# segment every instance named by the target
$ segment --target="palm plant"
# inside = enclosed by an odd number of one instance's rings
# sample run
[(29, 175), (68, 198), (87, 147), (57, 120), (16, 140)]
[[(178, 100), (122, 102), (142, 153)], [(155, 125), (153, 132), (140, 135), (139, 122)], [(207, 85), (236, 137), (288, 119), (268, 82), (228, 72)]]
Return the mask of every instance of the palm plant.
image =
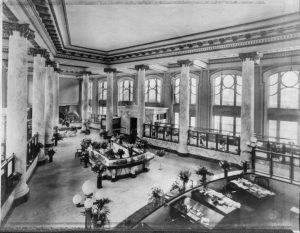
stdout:
[(159, 187), (155, 187), (151, 189), (151, 193), (148, 195), (150, 196), (149, 199), (149, 203), (152, 202), (154, 206), (158, 205), (158, 204), (162, 203), (162, 202), (164, 199), (164, 194), (163, 190)]
[(207, 175), (211, 176), (214, 175), (213, 172), (209, 171), (206, 167), (202, 166), (199, 166), (195, 171), (196, 174), (200, 176), (201, 176), (201, 180), (199, 180), (203, 183), (206, 183), (207, 177), (206, 177)]
[(107, 205), (108, 204), (112, 201), (108, 198), (103, 198), (101, 199), (96, 201), (96, 205), (95, 206), (92, 210), (92, 221), (94, 228), (102, 228), (106, 225), (110, 223), (108, 216), (110, 214), (110, 210)]
[(186, 189), (186, 185), (189, 180), (189, 179), (191, 175), (191, 171), (188, 169), (184, 169), (180, 171), (178, 175), (181, 181), (182, 181), (183, 189), (184, 190)]
[(243, 170), (243, 173), (247, 173), (247, 171), (250, 167), (249, 163), (247, 162), (249, 161), (241, 161), (241, 165)]

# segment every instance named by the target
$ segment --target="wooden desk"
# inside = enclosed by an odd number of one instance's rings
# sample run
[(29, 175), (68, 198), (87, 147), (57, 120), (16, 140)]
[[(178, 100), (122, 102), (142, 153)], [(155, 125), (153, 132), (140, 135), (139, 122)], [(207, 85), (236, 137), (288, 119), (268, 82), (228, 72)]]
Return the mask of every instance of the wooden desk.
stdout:
[(239, 179), (229, 181), (233, 184), (238, 188), (248, 193), (258, 199), (262, 199), (269, 196), (275, 196), (275, 193), (272, 192), (258, 185), (253, 183), (250, 181), (243, 178)]
[(206, 205), (216, 210), (220, 213), (224, 215), (227, 215), (233, 212), (241, 207), (241, 203), (236, 202), (220, 193), (208, 188), (209, 189), (205, 189), (201, 188), (199, 189), (194, 191), (192, 194), (193, 199), (194, 199), (205, 205)]
[[(224, 216), (192, 199), (190, 201), (188, 205), (185, 204), (184, 201), (187, 197), (183, 197), (171, 205), (171, 212), (172, 210), (174, 215), (175, 214), (180, 216), (190, 222), (196, 224), (198, 224), (207, 229), (211, 230), (215, 228), (222, 220)], [(208, 220), (208, 222), (206, 221), (204, 220)]]

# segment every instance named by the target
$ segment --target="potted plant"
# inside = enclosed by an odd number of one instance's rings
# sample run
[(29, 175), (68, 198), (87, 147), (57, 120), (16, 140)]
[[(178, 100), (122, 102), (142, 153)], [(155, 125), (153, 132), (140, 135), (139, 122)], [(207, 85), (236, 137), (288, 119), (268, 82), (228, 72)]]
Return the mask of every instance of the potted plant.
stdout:
[(158, 206), (156, 205), (162, 204), (162, 203), (164, 199), (164, 194), (163, 190), (159, 187), (155, 187), (151, 189), (151, 193), (148, 195), (150, 196), (149, 199), (149, 203), (152, 203), (154, 207), (155, 206)]
[(94, 141), (91, 143), (93, 150), (99, 150), (101, 147), (101, 143), (96, 141)]
[(53, 157), (56, 152), (55, 152), (53, 148), (52, 148), (48, 149), (49, 162), (53, 162)]
[(182, 186), (177, 182), (179, 181), (174, 181), (176, 182), (172, 183), (170, 191), (177, 190), (178, 190), (179, 194), (180, 193), (184, 191)]
[(91, 168), (93, 172), (97, 173), (98, 174), (97, 177), (97, 187), (98, 189), (102, 188), (102, 176), (103, 172), (107, 169), (105, 165), (103, 163), (99, 163), (97, 164), (96, 164)]
[(204, 184), (205, 184), (207, 179), (207, 175), (211, 176), (214, 175), (214, 174), (205, 167), (204, 166), (200, 166), (196, 169), (195, 173), (200, 176), (201, 176), (201, 180), (200, 181)]
[(230, 169), (230, 164), (225, 160), (219, 162), (220, 167), (224, 170), (224, 177), (227, 178), (228, 176), (228, 172)]
[(109, 223), (108, 215), (110, 214), (110, 211), (107, 205), (108, 204), (112, 201), (111, 200), (107, 198), (103, 198), (99, 200), (96, 200), (96, 204), (92, 209), (92, 214), (91, 218), (92, 220), (92, 224), (94, 228), (102, 228)]
[(247, 173), (247, 171), (250, 167), (249, 163), (247, 162), (249, 161), (241, 161), (241, 166), (243, 170), (243, 173)]
[(110, 149), (106, 151), (105, 154), (106, 157), (111, 160), (116, 159), (115, 154), (113, 150), (114, 149)]
[(187, 182), (188, 182), (191, 175), (191, 173), (189, 169), (184, 169), (180, 171), (178, 175), (178, 176), (182, 182), (183, 188), (184, 192), (185, 191)]
[(138, 138), (136, 144), (136, 148), (143, 150), (145, 152), (146, 152), (146, 148), (147, 149), (149, 145), (148, 146), (148, 141)]
[(100, 148), (101, 146), (101, 150), (102, 149), (105, 151), (107, 149), (108, 145), (106, 142), (102, 142)]
[(57, 146), (57, 142), (61, 140), (63, 140), (63, 138), (61, 134), (56, 131), (57, 132), (53, 133), (53, 136), (52, 141), (54, 141), (54, 145)]
[(122, 157), (125, 153), (126, 152), (122, 149), (118, 149), (117, 153), (119, 156), (121, 160), (122, 158)]

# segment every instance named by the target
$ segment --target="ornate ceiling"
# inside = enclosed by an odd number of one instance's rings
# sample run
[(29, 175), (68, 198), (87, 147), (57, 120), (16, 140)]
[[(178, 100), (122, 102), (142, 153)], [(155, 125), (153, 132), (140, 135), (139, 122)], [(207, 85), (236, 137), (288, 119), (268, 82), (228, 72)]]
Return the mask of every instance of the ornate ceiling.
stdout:
[[(212, 2), (200, 0), (196, 1), (187, 0), (177, 1), (175, 5), (169, 0), (158, 1), (132, 0), (134, 1), (116, 0), (23, 0), (18, 3), (37, 28), (37, 25), (45, 31), (53, 47), (53, 57), (60, 59), (69, 59), (96, 63), (110, 66), (155, 60), (162, 64), (166, 64), (166, 58), (172, 62), (172, 58), (179, 58), (185, 59), (189, 57), (205, 60), (236, 56), (239, 51), (244, 52), (255, 49), (257, 51), (277, 49), (280, 43), (279, 52), (290, 50), (296, 47), (300, 48), (300, 26), (299, 4), (298, 0), (291, 0), (233, 1), (225, 0)], [(4, 8), (5, 20), (16, 21), (18, 20), (10, 10), (12, 0), (8, 0)], [(37, 42), (32, 42), (37, 48)]]

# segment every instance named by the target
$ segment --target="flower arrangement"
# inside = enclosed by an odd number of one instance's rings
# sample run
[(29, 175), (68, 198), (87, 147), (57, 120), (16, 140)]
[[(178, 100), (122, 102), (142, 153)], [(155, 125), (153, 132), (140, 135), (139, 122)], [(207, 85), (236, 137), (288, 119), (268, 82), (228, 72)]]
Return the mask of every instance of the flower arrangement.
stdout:
[(91, 144), (92, 148), (95, 150), (99, 150), (101, 147), (101, 143), (96, 141), (93, 141)]
[(96, 206), (95, 204), (92, 208), (92, 221), (94, 228), (101, 228), (108, 224), (109, 224), (109, 222), (108, 215), (110, 214), (110, 210), (109, 209), (107, 206), (111, 201), (111, 200), (107, 198), (103, 198), (101, 199), (96, 201)]
[(81, 143), (82, 150), (86, 150), (90, 145), (92, 141), (92, 139), (88, 138), (86, 138), (82, 140)]
[(101, 149), (105, 150), (106, 148), (107, 150), (108, 144), (106, 142), (102, 142), (101, 145)]
[(150, 193), (149, 196), (149, 200), (148, 198), (149, 203), (152, 202), (154, 206), (158, 205), (162, 203), (164, 199), (164, 194), (163, 190), (159, 187), (155, 187), (153, 188), (152, 188)]
[(213, 172), (209, 171), (207, 168), (203, 166), (199, 166), (195, 171), (196, 174), (200, 176), (201, 176), (201, 182), (205, 183), (207, 179), (206, 176), (208, 175), (210, 176), (214, 175)]
[(124, 138), (125, 140), (125, 135), (121, 134), (117, 136), (117, 137), (119, 144), (121, 144), (122, 146), (123, 142)]
[(149, 146), (148, 141), (138, 138), (137, 139), (135, 146), (137, 148), (145, 151), (148, 147)]
[(112, 160), (116, 159), (115, 154), (113, 150), (114, 149), (110, 149), (105, 152), (105, 156), (110, 160)]
[(122, 149), (118, 149), (117, 153), (119, 156), (121, 160), (122, 158), (122, 157), (125, 153), (126, 152)]
[(179, 179), (182, 181), (183, 189), (184, 191), (186, 188), (186, 183), (188, 182), (191, 175), (191, 171), (188, 169), (184, 169), (180, 171), (178, 175)]
[(243, 173), (247, 173), (247, 171), (250, 167), (249, 163), (247, 162), (249, 161), (241, 161), (241, 166), (243, 170)]
[(55, 151), (53, 148), (49, 148), (51, 149), (48, 149), (47, 153), (49, 157), (49, 162), (53, 162), (53, 157), (56, 152)]
[(228, 175), (228, 171), (230, 170), (230, 164), (225, 160), (219, 162), (220, 167), (224, 170), (224, 176), (226, 179)]

